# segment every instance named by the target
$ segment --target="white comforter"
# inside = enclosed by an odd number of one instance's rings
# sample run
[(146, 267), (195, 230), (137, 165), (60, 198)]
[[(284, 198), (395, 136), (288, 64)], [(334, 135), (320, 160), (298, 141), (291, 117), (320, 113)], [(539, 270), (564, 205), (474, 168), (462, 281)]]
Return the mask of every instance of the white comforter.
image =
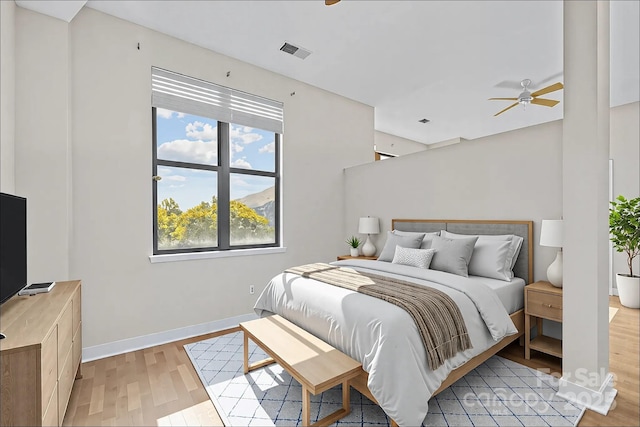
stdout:
[(495, 292), (486, 286), (463, 277), (442, 272), (377, 261), (347, 260), (332, 264), (351, 267), (361, 271), (387, 275), (438, 289), (448, 294), (458, 305), (464, 318), (473, 345), (472, 349), (461, 352), (434, 371), (429, 369), (424, 347), (415, 324), (408, 313), (399, 307), (369, 296), (289, 273), (283, 273), (273, 278), (259, 297), (254, 308), (259, 317), (277, 313), (361, 362), (364, 370), (369, 373), (368, 387), (384, 411), (401, 426), (414, 426), (421, 425), (428, 411), (428, 400), (451, 371), (485, 350), (507, 335), (516, 334), (517, 330)]

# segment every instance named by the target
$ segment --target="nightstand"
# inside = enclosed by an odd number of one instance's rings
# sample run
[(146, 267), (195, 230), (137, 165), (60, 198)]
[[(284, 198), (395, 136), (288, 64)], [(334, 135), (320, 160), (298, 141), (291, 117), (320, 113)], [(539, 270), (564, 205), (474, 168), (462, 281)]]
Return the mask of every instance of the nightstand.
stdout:
[(340, 255), (342, 256), (337, 256), (337, 260), (347, 260), (352, 259), (371, 260), (377, 260), (377, 256), (359, 256), (355, 257), (348, 255)]
[[(563, 310), (563, 299), (562, 288), (555, 287), (548, 282), (541, 281), (525, 286), (525, 359), (530, 359), (530, 353), (531, 349), (562, 358), (562, 341), (555, 338), (543, 336), (542, 319), (552, 320), (558, 322), (562, 322)], [(531, 341), (531, 317), (536, 317), (537, 334), (536, 338)]]

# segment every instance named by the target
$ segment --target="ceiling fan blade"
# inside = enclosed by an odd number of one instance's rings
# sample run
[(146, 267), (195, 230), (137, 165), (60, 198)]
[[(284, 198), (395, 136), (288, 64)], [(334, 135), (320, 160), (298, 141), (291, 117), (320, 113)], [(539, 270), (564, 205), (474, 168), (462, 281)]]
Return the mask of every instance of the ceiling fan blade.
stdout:
[(531, 96), (535, 98), (536, 97), (542, 95), (562, 89), (563, 89), (563, 84), (559, 82), (552, 85), (546, 87), (537, 91), (532, 93)]
[(559, 103), (561, 101), (547, 99), (539, 98), (533, 98), (535, 99), (531, 100), (531, 104), (534, 104), (541, 105), (549, 107), (553, 107)]
[(335, 4), (339, 2), (341, 0), (325, 0), (325, 4), (326, 6), (330, 6)]
[(489, 98), (489, 100), (511, 100), (516, 101), (519, 99), (517, 98)]
[(518, 105), (518, 102), (517, 102), (495, 114), (494, 117)]

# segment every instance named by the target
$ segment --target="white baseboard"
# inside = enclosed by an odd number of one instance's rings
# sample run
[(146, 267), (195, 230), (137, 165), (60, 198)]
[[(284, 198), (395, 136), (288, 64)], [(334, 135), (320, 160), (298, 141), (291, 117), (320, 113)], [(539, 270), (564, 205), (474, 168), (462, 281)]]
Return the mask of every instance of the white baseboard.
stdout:
[(240, 322), (256, 319), (257, 315), (252, 313), (242, 315), (205, 323), (166, 331), (93, 346), (82, 348), (82, 362), (88, 362), (94, 360), (142, 349), (175, 341), (222, 330), (237, 327)]
[(599, 390), (594, 390), (569, 381), (563, 377), (559, 381), (559, 390), (556, 395), (580, 406), (589, 409), (606, 416), (614, 401), (617, 391), (612, 385), (613, 375), (609, 373)]

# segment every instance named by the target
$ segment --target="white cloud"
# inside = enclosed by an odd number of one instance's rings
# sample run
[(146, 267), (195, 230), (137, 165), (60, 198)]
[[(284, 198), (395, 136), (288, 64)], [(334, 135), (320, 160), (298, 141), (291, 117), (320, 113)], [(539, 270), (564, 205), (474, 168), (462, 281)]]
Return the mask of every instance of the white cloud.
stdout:
[(199, 140), (195, 141), (180, 139), (161, 144), (158, 148), (158, 158), (160, 159), (198, 163), (213, 164), (217, 164), (217, 143), (214, 141), (205, 141)]
[(248, 187), (251, 185), (243, 179), (237, 174), (232, 174), (231, 177), (231, 181), (232, 187)]
[(170, 185), (169, 188), (181, 188), (185, 187), (185, 185)]
[(270, 142), (272, 143), (267, 144), (259, 149), (259, 153), (274, 153), (275, 151), (275, 142)]
[(231, 140), (234, 142), (239, 143), (246, 145), (250, 144), (257, 141), (262, 140), (263, 136), (257, 133), (252, 133), (253, 129), (248, 127), (243, 127), (231, 126), (230, 133)]
[(242, 157), (242, 158), (236, 160), (231, 163), (231, 167), (239, 167), (247, 169), (252, 169), (252, 168), (251, 164), (246, 161), (246, 157)]
[(167, 176), (162, 177), (166, 180), (170, 181), (183, 182), (187, 180), (187, 178), (183, 176), (179, 175), (171, 175)]
[(197, 121), (190, 123), (185, 127), (187, 136), (194, 139), (205, 140), (217, 141), (217, 126), (213, 126), (210, 124)]
[(186, 115), (184, 113), (174, 112), (173, 111), (160, 108), (156, 109), (157, 116), (158, 116), (165, 119), (169, 119), (173, 117), (174, 115), (178, 118), (182, 118)]
[(243, 151), (244, 149), (244, 147), (242, 145), (238, 144), (232, 142), (230, 145), (230, 150), (233, 156), (233, 153), (238, 153)]

